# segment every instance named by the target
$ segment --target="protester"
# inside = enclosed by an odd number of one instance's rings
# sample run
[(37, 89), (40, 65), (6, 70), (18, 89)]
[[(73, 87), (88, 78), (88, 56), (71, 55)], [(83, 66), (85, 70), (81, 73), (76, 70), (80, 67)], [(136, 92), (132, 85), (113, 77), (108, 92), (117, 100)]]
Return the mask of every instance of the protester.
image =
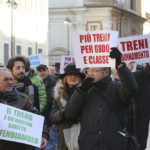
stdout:
[(61, 80), (57, 82), (57, 83), (54, 89), (54, 98), (52, 110), (51, 115), (51, 121), (54, 123), (58, 124), (59, 129), (58, 130), (58, 135), (57, 150), (67, 150), (67, 148), (64, 137), (63, 129), (65, 129), (71, 127), (74, 123), (78, 123), (78, 119), (72, 120), (67, 120), (63, 119), (61, 115), (62, 111), (65, 107), (66, 104), (73, 93), (76, 87), (85, 76), (83, 73), (80, 73), (80, 69), (77, 69), (74, 63), (71, 63), (67, 65), (64, 70), (65, 73), (61, 74), (60, 77)]
[(25, 62), (24, 57), (20, 56), (15, 56), (17, 57), (13, 57), (8, 60), (8, 62), (7, 67), (12, 74), (12, 75), (14, 79), (14, 85), (15, 87), (18, 91), (23, 93), (29, 96), (29, 97), (32, 101), (35, 107), (39, 110), (39, 97), (38, 88), (34, 85), (32, 84), (31, 80), (27, 77), (25, 75)]
[[(31, 101), (25, 94), (18, 92), (14, 89), (13, 88), (13, 78), (11, 74), (8, 70), (7, 68), (1, 67), (0, 68), (0, 103), (2, 103), (8, 105), (24, 110), (35, 113), (38, 113), (37, 109), (34, 107), (33, 106)], [(16, 150), (26, 150), (27, 146), (28, 148), (31, 146), (28, 146), (25, 144), (15, 142), (7, 141), (0, 139), (0, 150), (11, 150), (9, 149)], [(44, 127), (41, 145), (40, 149), (44, 149), (46, 147), (48, 138), (49, 137), (48, 133), (48, 129), (45, 125)]]
[(137, 81), (139, 85), (139, 89), (136, 94), (135, 99), (135, 132), (139, 142), (141, 146), (141, 150), (145, 150), (146, 149), (148, 134), (149, 127), (150, 121), (150, 63), (147, 63), (144, 69), (143, 67), (142, 70), (134, 73), (136, 80)]
[(94, 68), (89, 68), (89, 77), (82, 81), (81, 85), (76, 89), (66, 105), (66, 107), (61, 116), (65, 119), (69, 119), (79, 117), (81, 117), (81, 129), (79, 139), (79, 149), (82, 150), (126, 150), (127, 146), (127, 139), (123, 136), (126, 128), (126, 111), (129, 101), (128, 101), (138, 88), (138, 86), (132, 74), (125, 64), (121, 62), (121, 54), (117, 48), (111, 48), (110, 57), (116, 59), (116, 68), (118, 72), (121, 82), (116, 82), (111, 80), (110, 73), (111, 72), (110, 68), (102, 68), (98, 67)]
[(55, 72), (57, 71), (56, 70), (55, 65), (50, 65), (48, 68), (49, 73), (50, 77), (57, 81), (59, 80), (58, 76), (55, 74), (59, 74)]
[(30, 60), (26, 57), (24, 57), (25, 61), (25, 68), (26, 76), (31, 80), (32, 84), (34, 84), (36, 87), (37, 85), (39, 96), (40, 112), (42, 113), (43, 112), (45, 107), (46, 107), (47, 99), (46, 91), (45, 86), (42, 79), (37, 75), (37, 71), (35, 69), (31, 68), (30, 67)]
[(50, 134), (49, 132), (50, 137), (51, 137), (47, 146), (45, 150), (54, 150), (56, 149), (57, 135), (57, 126), (55, 124), (51, 124), (50, 118), (50, 114), (52, 106), (53, 98), (52, 94), (52, 90), (56, 83), (56, 81), (50, 77), (48, 70), (48, 67), (46, 65), (42, 64), (41, 63), (38, 67), (37, 65), (37, 73), (43, 81), (45, 85), (47, 97), (47, 102), (46, 106), (43, 111), (42, 113), (43, 117), (44, 115), (45, 117), (50, 129)]

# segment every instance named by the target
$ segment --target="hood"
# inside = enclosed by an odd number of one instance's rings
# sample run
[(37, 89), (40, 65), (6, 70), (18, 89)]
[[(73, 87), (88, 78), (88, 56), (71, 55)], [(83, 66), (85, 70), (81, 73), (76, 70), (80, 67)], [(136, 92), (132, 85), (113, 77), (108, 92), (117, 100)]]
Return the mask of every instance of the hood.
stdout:
[(30, 70), (27, 75), (27, 76), (32, 77), (37, 75), (37, 71), (33, 68), (30, 68)]

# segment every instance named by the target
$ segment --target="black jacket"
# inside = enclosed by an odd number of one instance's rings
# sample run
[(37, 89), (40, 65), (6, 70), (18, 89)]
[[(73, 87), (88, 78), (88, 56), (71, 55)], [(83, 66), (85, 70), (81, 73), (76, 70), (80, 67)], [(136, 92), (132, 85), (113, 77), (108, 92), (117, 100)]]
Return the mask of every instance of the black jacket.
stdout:
[[(3, 97), (2, 98), (0, 94), (0, 103), (4, 103), (4, 104), (8, 105), (24, 110), (28, 111), (33, 113), (40, 114), (38, 110), (34, 107), (31, 101), (28, 96), (22, 93), (18, 92), (17, 91), (17, 96), (14, 100), (14, 95), (10, 96), (12, 97), (11, 100), (9, 95), (9, 100), (6, 101)], [(13, 142), (0, 139), (0, 150), (22, 150), (31, 149), (31, 146), (21, 143)], [(43, 133), (42, 137), (47, 138), (45, 139), (49, 140), (49, 133), (48, 126), (45, 124), (43, 127)], [(16, 132), (15, 129), (14, 132)]]
[(136, 94), (135, 101), (135, 132), (142, 149), (145, 149), (146, 147), (147, 140), (148, 134), (149, 125), (150, 119), (150, 67), (147, 63), (147, 66), (143, 69), (145, 70), (139, 71), (134, 73), (136, 80), (139, 85), (139, 89)]
[(49, 76), (44, 81), (44, 82), (46, 90), (47, 98), (47, 103), (42, 113), (43, 117), (44, 115), (49, 126), (51, 125), (50, 116), (51, 111), (52, 107), (53, 99), (52, 90), (54, 87), (56, 83), (56, 81)]
[(123, 136), (118, 133), (118, 131), (122, 131), (126, 126), (126, 110), (128, 103), (129, 99), (138, 88), (138, 86), (132, 74), (127, 67), (123, 63), (123, 66), (118, 69), (119, 76), (122, 82), (119, 82), (112, 81), (110, 77), (107, 77), (96, 83), (85, 93), (78, 88), (76, 90), (68, 102), (66, 106), (66, 111), (65, 115), (67, 119), (74, 118), (81, 115), (81, 129), (79, 139), (79, 144), (80, 150), (126, 150), (126, 140)]
[(37, 87), (33, 84), (32, 84), (31, 80), (27, 77), (25, 76), (22, 82), (23, 83), (15, 84), (14, 86), (17, 90), (18, 91), (27, 95), (28, 95), (31, 100), (32, 100), (33, 104), (37, 109), (38, 110), (40, 110), (39, 101), (39, 92)]

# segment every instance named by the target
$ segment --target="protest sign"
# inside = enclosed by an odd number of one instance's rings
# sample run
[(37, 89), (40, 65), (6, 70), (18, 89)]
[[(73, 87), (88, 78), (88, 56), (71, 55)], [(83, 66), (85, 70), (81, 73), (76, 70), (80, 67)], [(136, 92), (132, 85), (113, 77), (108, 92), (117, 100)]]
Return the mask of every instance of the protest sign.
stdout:
[(73, 34), (73, 47), (75, 59), (76, 64), (77, 68), (92, 67), (115, 67), (115, 59), (111, 59), (109, 56), (111, 46), (112, 47), (116, 47), (118, 42), (118, 32), (116, 31), (96, 31), (92, 32), (77, 32)]
[(122, 61), (129, 63), (129, 62), (142, 63), (150, 62), (150, 54), (149, 56), (150, 48), (150, 35), (138, 35), (140, 36), (136, 36), (121, 38), (119, 38), (118, 43), (118, 47), (122, 54)]
[(28, 56), (29, 59), (31, 64), (30, 67), (35, 68), (39, 65), (42, 64), (42, 54), (38, 54), (34, 55)]
[(1, 113), (0, 122), (0, 139), (10, 141), (19, 142), (17, 143), (22, 143), (38, 147), (40, 147), (41, 143), (42, 133), (43, 127), (44, 117), (43, 117), (39, 115), (35, 114), (10, 106), (4, 104), (0, 104), (0, 115)]
[(64, 73), (64, 69), (67, 64), (73, 62), (74, 62), (74, 57), (72, 56), (66, 56), (62, 55), (61, 58), (60, 71), (61, 74)]

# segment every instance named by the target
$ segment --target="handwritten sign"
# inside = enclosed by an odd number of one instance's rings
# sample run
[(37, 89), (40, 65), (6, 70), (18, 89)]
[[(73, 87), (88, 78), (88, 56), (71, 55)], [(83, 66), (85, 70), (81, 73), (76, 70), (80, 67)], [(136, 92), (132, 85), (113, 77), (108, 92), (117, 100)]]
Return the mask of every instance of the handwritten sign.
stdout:
[(64, 73), (64, 69), (67, 64), (75, 61), (73, 56), (66, 56), (62, 55), (61, 58), (60, 71), (61, 74)]
[(34, 55), (28, 56), (29, 59), (31, 64), (30, 67), (35, 68), (39, 65), (42, 64), (42, 54), (38, 54)]
[(116, 31), (96, 31), (94, 32), (78, 32), (73, 34), (73, 47), (75, 59), (76, 64), (77, 68), (92, 67), (114, 67), (115, 65), (115, 60), (110, 58), (109, 55), (111, 46), (112, 47), (116, 47), (118, 42), (118, 32)]
[(0, 122), (0, 139), (6, 140), (8, 141), (12, 141), (20, 143), (28, 144), (33, 146), (40, 147), (41, 143), (43, 126), (44, 118), (42, 116), (26, 111), (10, 106), (4, 104), (0, 104), (0, 115), (1, 113)]
[(141, 63), (145, 63), (150, 62), (150, 35), (139, 35), (141, 36), (136, 36), (121, 38), (119, 38), (118, 47), (122, 54), (122, 59), (123, 61), (128, 63), (129, 62)]

